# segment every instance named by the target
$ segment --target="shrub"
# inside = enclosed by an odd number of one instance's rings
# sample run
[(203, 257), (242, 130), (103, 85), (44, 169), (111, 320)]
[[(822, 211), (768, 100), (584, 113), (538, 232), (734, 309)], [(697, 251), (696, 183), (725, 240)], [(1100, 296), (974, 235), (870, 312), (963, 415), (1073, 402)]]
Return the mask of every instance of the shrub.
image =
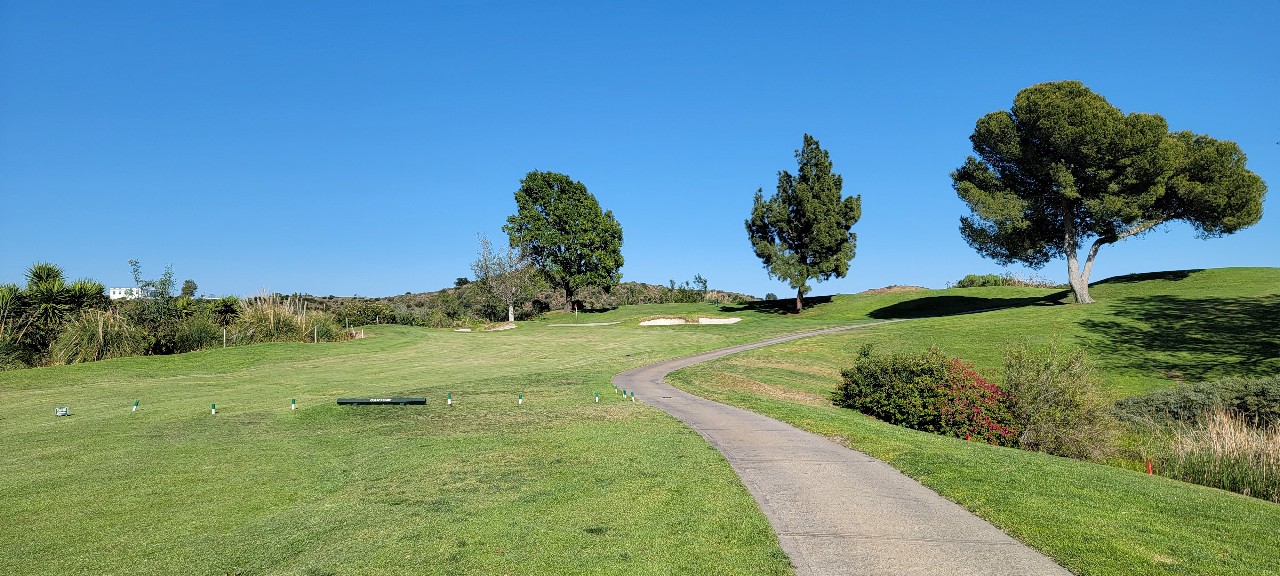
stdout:
[(986, 443), (1005, 446), (1017, 445), (1019, 425), (1014, 420), (1013, 406), (1010, 396), (997, 385), (981, 377), (972, 366), (957, 359), (950, 359), (939, 400), (940, 432), (950, 436), (978, 439)]
[(1274, 424), (1265, 429), (1253, 427), (1239, 414), (1220, 408), (1206, 414), (1193, 423), (1180, 423), (1174, 426), (1169, 452), (1159, 459), (1161, 474), (1176, 479), (1237, 492), (1245, 495), (1280, 503), (1280, 427)]
[(959, 288), (998, 286), (1008, 286), (1050, 288), (1057, 287), (1057, 285), (1043, 278), (1037, 277), (1022, 278), (1009, 273), (1000, 275), (992, 274), (984, 274), (980, 275), (972, 274), (967, 275), (953, 285), (953, 287)]
[(285, 299), (278, 295), (264, 295), (243, 300), (239, 314), (232, 327), (230, 338), (236, 344), (246, 344), (266, 342), (309, 342), (315, 339), (326, 341), (344, 340), (350, 335), (343, 329), (334, 315), (320, 310), (310, 309), (304, 300), (292, 297)]
[(112, 358), (140, 355), (146, 351), (148, 338), (144, 331), (135, 327), (116, 311), (91, 309), (83, 311), (66, 323), (50, 349), (50, 358), (53, 364), (69, 364), (95, 361)]
[(174, 349), (175, 353), (180, 353), (210, 348), (220, 345), (222, 341), (222, 328), (217, 325), (216, 320), (209, 315), (200, 314), (181, 319), (175, 323), (173, 333)]
[(391, 307), (385, 303), (371, 300), (356, 300), (345, 303), (337, 312), (338, 318), (352, 326), (356, 326), (389, 323), (396, 323), (397, 319), (395, 313)]
[(1017, 428), (1013, 421), (1009, 398), (998, 386), (983, 379), (967, 364), (957, 359), (948, 359), (934, 348), (918, 355), (897, 354), (888, 356), (874, 356), (869, 347), (863, 347), (854, 365), (843, 373), (843, 382), (834, 393), (833, 400), (836, 405), (851, 408), (890, 423), (924, 431), (964, 438), (975, 438), (992, 444), (1011, 445), (1016, 441)]
[(992, 274), (977, 275), (973, 274), (970, 274), (955, 283), (954, 287), (959, 288), (982, 287), (991, 286), (1004, 286), (1004, 278), (998, 275)]
[(1005, 375), (1004, 389), (1013, 397), (1014, 416), (1022, 428), (1018, 441), (1021, 448), (1074, 458), (1101, 461), (1109, 452), (1118, 427), (1111, 413), (1109, 403), (1096, 392), (1087, 360), (1082, 350), (1065, 352), (1054, 347), (1033, 351), (1025, 347), (1013, 347), (1006, 354), (1004, 363)]
[(1265, 427), (1280, 423), (1280, 377), (1250, 379), (1244, 378), (1229, 378), (1211, 382), (1188, 383), (1117, 401), (1117, 412), (1124, 419), (1134, 421), (1149, 419), (1188, 422), (1195, 421), (1205, 414), (1220, 409), (1226, 410), (1239, 415), (1254, 426)]

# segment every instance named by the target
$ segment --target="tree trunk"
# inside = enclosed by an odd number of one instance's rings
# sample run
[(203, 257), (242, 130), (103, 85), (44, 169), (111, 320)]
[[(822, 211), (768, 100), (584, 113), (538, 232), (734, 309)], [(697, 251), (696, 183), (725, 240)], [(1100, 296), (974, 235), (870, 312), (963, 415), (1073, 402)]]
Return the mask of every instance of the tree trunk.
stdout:
[(508, 304), (508, 322), (514, 322), (514, 309), (513, 304)]
[(1092, 303), (1093, 301), (1088, 292), (1088, 274), (1091, 268), (1092, 258), (1096, 253), (1098, 246), (1096, 242), (1090, 251), (1089, 264), (1082, 275), (1079, 265), (1078, 256), (1079, 239), (1076, 232), (1074, 221), (1068, 215), (1064, 222), (1063, 250), (1067, 258), (1068, 272), (1068, 278), (1077, 303), (1082, 304)]
[[(1067, 251), (1067, 258), (1069, 282), (1073, 291), (1077, 303), (1084, 304), (1092, 303), (1093, 301), (1088, 292), (1088, 266), (1084, 274), (1081, 273), (1078, 262), (1078, 257), (1075, 251)], [(1093, 263), (1090, 259), (1089, 264)]]
[(565, 305), (564, 312), (568, 313), (573, 311), (573, 297), (574, 293), (571, 287), (565, 286), (566, 303)]
[(803, 287), (797, 289), (796, 306), (796, 312), (799, 313), (803, 310)]

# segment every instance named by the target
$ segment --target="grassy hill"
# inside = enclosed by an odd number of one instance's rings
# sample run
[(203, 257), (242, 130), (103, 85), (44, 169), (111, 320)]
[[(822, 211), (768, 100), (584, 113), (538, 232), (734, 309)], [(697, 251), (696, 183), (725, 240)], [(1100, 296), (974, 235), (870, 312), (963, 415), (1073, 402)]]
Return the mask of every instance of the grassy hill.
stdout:
[[(603, 573), (776, 574), (789, 568), (764, 518), (722, 458), (694, 432), (642, 404), (621, 401), (607, 382), (618, 371), (657, 360), (814, 327), (907, 317), (913, 320), (759, 350), (679, 373), (672, 379), (693, 390), (803, 425), (877, 455), (1082, 573), (1268, 573), (1280, 551), (1280, 505), (1104, 466), (956, 441), (888, 426), (824, 403), (834, 375), (862, 342), (913, 351), (932, 344), (994, 372), (1007, 342), (1058, 342), (1088, 345), (1112, 394), (1128, 395), (1184, 379), (1275, 372), (1280, 269), (1233, 269), (1113, 279), (1095, 286), (1095, 306), (1063, 306), (1064, 294), (1041, 288), (976, 288), (816, 298), (801, 315), (785, 314), (786, 303), (642, 305), (577, 316), (553, 314), (510, 331), (467, 333), (396, 326), (371, 327), (363, 340), (328, 344), (273, 344), (0, 373), (0, 572), (30, 574), (386, 574)], [(735, 325), (639, 327), (636, 320), (659, 315), (740, 316)], [(427, 396), (426, 407), (338, 407), (337, 396)], [(53, 418), (54, 406), (70, 406), (73, 417)], [(551, 326), (573, 323), (620, 322), (609, 326)], [(946, 313), (1003, 308), (959, 317)]]
[[(1274, 375), (1280, 372), (1280, 269), (1218, 269), (1129, 276), (1105, 280), (1091, 291), (1100, 302), (1087, 306), (1064, 306), (1066, 294), (992, 288), (937, 291), (867, 311), (869, 317), (914, 316), (916, 320), (794, 342), (744, 353), (675, 373), (667, 380), (694, 393), (757, 411), (832, 438), (884, 460), (1044, 552), (1079, 574), (1278, 574), (1274, 559), (1280, 556), (1280, 505), (1124, 469), (963, 441), (900, 428), (830, 405), (829, 393), (864, 342), (888, 350), (916, 352), (935, 345), (947, 354), (972, 360), (984, 374), (999, 374), (1002, 354), (1009, 344), (1085, 346), (1094, 360), (1103, 390), (1117, 398), (1165, 386), (1184, 379)], [(937, 315), (996, 296), (1026, 294), (1016, 307), (970, 315)], [(841, 296), (832, 304), (852, 309), (875, 304), (861, 296)]]

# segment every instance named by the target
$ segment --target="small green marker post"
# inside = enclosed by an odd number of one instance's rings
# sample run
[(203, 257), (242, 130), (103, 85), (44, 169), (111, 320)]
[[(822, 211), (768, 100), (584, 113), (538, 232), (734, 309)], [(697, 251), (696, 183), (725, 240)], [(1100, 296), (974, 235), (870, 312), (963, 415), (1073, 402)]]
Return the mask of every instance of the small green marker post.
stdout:
[(295, 399), (291, 399), (291, 410), (296, 411), (296, 397)]
[(595, 393), (595, 403), (599, 403), (599, 394), (597, 390)]
[(135, 412), (138, 410), (139, 402), (140, 401), (135, 400), (131, 412)]
[(631, 401), (634, 402), (635, 402), (635, 395), (633, 390), (630, 395)]
[(523, 403), (523, 398), (522, 393), (520, 394), (518, 394), (518, 405), (522, 405)]
[(447, 393), (447, 404), (448, 406), (452, 406), (452, 397), (451, 393)]
[(211, 415), (216, 415), (216, 403), (211, 403)]

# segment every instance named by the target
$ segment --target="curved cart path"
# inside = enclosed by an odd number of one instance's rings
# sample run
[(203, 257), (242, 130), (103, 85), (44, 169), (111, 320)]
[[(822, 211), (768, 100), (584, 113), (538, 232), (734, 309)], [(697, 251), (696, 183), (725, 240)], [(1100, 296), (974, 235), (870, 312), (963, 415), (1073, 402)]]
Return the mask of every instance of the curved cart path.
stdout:
[(979, 518), (881, 461), (765, 416), (698, 397), (668, 386), (663, 379), (668, 372), (735, 353), (795, 339), (885, 323), (878, 322), (801, 333), (702, 353), (629, 370), (613, 377), (613, 383), (693, 427), (726, 457), (764, 512), (799, 575), (1069, 575), (1068, 571)]

